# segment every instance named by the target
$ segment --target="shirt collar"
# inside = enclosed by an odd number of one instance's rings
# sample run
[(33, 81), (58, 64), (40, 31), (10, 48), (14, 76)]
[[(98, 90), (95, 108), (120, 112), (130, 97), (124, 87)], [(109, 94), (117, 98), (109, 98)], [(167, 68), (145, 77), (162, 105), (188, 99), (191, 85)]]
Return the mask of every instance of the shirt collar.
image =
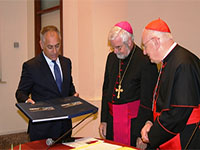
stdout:
[[(53, 63), (52, 60), (47, 57), (43, 51), (42, 52), (44, 57), (48, 64), (49, 64)], [(59, 60), (59, 56), (56, 60), (56, 63), (59, 64), (60, 64)]]

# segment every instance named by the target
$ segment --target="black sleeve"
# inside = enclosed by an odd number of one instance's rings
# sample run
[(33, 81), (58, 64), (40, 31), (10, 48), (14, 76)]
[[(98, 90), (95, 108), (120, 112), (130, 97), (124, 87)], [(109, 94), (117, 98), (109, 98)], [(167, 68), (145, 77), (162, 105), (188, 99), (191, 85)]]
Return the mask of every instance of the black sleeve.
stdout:
[(15, 95), (18, 102), (24, 102), (29, 98), (29, 94), (30, 94), (33, 83), (31, 74), (29, 70), (31, 68), (29, 68), (27, 63), (24, 63), (22, 69), (21, 79), (20, 80), (17, 91), (16, 91)]
[(153, 117), (152, 110), (152, 104), (153, 94), (153, 90), (154, 90), (157, 79), (158, 73), (157, 67), (156, 65), (151, 63), (148, 60), (147, 63), (142, 70), (141, 79), (141, 91), (140, 95), (141, 101), (141, 105), (143, 108), (148, 110), (150, 112), (147, 114), (143, 114), (143, 116), (147, 116), (147, 119), (152, 121)]
[(69, 96), (71, 96), (75, 94), (76, 92), (75, 87), (73, 83), (72, 72), (72, 67), (71, 62), (69, 59), (70, 71), (70, 79), (71, 77), (70, 82), (71, 80), (70, 85)]
[(163, 111), (159, 117), (158, 116), (148, 135), (149, 136), (150, 144), (150, 148), (156, 148), (160, 145), (174, 137), (177, 133), (179, 133), (183, 130), (186, 125), (188, 119), (193, 109), (194, 108), (184, 107), (173, 107), (169, 110), (165, 111)]
[(137, 136), (141, 136), (138, 131), (140, 131), (145, 124), (147, 120), (149, 120), (153, 122), (152, 102), (153, 92), (156, 82), (158, 73), (157, 68), (155, 64), (151, 64), (149, 61), (148, 63), (146, 63), (142, 69), (141, 78), (141, 85), (140, 98), (141, 102), (139, 110), (138, 115), (136, 122), (137, 126), (135, 126), (133, 130), (134, 130), (136, 134), (137, 132), (139, 135)]
[(102, 92), (102, 103), (101, 108), (102, 106), (101, 111), (101, 122), (106, 122), (107, 120), (107, 115), (109, 110), (108, 106), (108, 102), (106, 96), (107, 98), (108, 90), (109, 79), (108, 70), (108, 57), (107, 59), (106, 67), (105, 69), (104, 80)]
[[(184, 105), (189, 106), (187, 105), (194, 106), (198, 106), (200, 101), (200, 76), (193, 66), (189, 64), (182, 64), (176, 69), (176, 73), (174, 77), (173, 87), (172, 92), (171, 101), (171, 105)], [(170, 79), (173, 80), (173, 78)]]

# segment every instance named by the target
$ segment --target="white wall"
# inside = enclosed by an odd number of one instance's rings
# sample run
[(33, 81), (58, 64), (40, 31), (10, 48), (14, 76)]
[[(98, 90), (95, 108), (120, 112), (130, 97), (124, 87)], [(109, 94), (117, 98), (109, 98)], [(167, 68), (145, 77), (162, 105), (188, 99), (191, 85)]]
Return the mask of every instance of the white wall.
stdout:
[[(0, 47), (1, 53), (0, 53), (2, 69), (2, 80), (7, 83), (1, 84), (0, 82), (0, 96), (1, 94), (0, 103), (0, 134), (5, 134), (14, 132), (23, 131), (27, 128), (27, 125), (23, 118), (18, 114), (15, 105), (16, 101), (15, 96), (15, 92), (18, 84), (22, 66), (23, 62), (28, 59), (28, 55), (32, 55), (34, 49), (33, 45), (31, 46), (33, 39), (32, 35), (28, 35), (33, 32), (33, 28), (31, 28), (32, 25), (28, 26), (28, 15), (32, 15), (28, 11), (28, 6), (31, 1), (21, 0), (15, 1), (17, 0), (0, 0), (0, 19), (1, 25), (0, 36), (1, 34), (0, 43), (1, 43)], [(19, 48), (14, 48), (13, 43), (15, 42), (19, 42)], [(32, 48), (30, 50), (31, 52), (29, 53), (28, 48)]]
[[(63, 0), (63, 4), (64, 56), (71, 58), (73, 67), (72, 70), (75, 85), (81, 97), (86, 99), (90, 102), (99, 107), (101, 102), (101, 94), (106, 58), (110, 48), (107, 45), (107, 35), (111, 27), (116, 23), (123, 20), (129, 21), (133, 27), (136, 43), (140, 46), (142, 31), (145, 25), (152, 20), (160, 17), (165, 20), (168, 24), (176, 41), (193, 52), (200, 57), (199, 47), (200, 23), (199, 17), (200, 11), (200, 0), (167, 0), (163, 1), (159, 0)], [(22, 63), (34, 55), (34, 48), (33, 5), (33, 0), (0, 0), (0, 64), (2, 72), (2, 79), (7, 82), (5, 84), (0, 83), (0, 135), (14, 132), (25, 131), (27, 126), (26, 121), (18, 114), (14, 104), (16, 101), (14, 95), (20, 78)], [(91, 118), (87, 120), (78, 128), (72, 133), (77, 136), (89, 136), (98, 137), (98, 128), (100, 115), (98, 114), (96, 119)], [(13, 41), (18, 41), (21, 46), (17, 49), (13, 48)], [(73, 120), (75, 125), (81, 118), (76, 118)]]
[(64, 54), (72, 59), (74, 79), (80, 93), (86, 99), (101, 99), (101, 88), (103, 80), (104, 70), (106, 58), (110, 48), (107, 45), (107, 35), (111, 27), (116, 23), (123, 20), (128, 20), (133, 27), (136, 43), (140, 46), (142, 31), (146, 24), (155, 19), (160, 17), (167, 22), (176, 41), (180, 44), (189, 49), (197, 55), (200, 56), (200, 52), (198, 50), (198, 45), (200, 30), (199, 31), (200, 22), (199, 18), (200, 6), (200, 1), (196, 0), (175, 0), (177, 1), (167, 0), (163, 1), (157, 0), (64, 0), (63, 3), (64, 43)]

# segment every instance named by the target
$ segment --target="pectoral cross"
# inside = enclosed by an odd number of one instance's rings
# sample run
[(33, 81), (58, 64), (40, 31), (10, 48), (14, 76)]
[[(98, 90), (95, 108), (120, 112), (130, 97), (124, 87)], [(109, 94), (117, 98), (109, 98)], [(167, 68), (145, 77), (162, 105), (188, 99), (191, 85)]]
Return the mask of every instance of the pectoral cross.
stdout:
[(118, 92), (117, 97), (118, 100), (120, 97), (120, 92), (123, 92), (123, 89), (121, 89), (121, 85), (119, 83), (118, 89), (114, 90), (117, 92)]

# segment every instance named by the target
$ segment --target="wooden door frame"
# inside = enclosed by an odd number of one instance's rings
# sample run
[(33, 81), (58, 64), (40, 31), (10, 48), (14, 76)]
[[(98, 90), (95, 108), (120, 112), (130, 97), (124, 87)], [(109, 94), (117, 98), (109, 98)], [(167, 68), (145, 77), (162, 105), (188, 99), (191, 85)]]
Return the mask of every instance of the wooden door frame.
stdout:
[(52, 11), (60, 10), (60, 26), (61, 42), (61, 55), (63, 55), (63, 0), (60, 0), (60, 4), (58, 5), (47, 9), (41, 10), (41, 0), (34, 0), (34, 7), (35, 7), (34, 11), (36, 12), (34, 12), (35, 18), (34, 16), (35, 20), (35, 56), (36, 56), (42, 52), (40, 51), (42, 51), (39, 43), (40, 39), (41, 22), (41, 15), (47, 13), (54, 12)]

